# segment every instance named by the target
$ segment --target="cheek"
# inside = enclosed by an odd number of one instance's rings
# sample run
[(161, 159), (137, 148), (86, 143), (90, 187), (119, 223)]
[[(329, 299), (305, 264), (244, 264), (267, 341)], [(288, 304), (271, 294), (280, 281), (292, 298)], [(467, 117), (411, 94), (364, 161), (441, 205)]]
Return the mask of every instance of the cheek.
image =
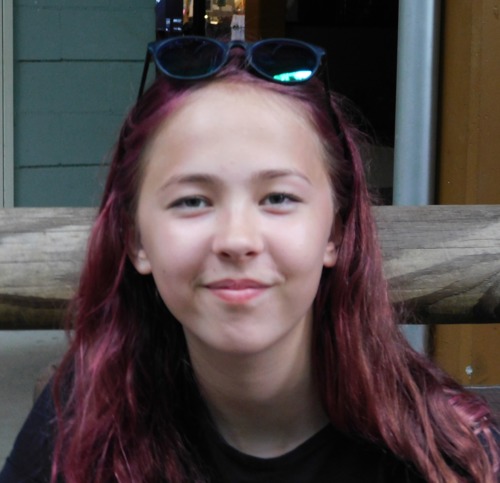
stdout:
[(323, 211), (314, 212), (310, 213), (306, 220), (300, 220), (286, 230), (283, 230), (281, 243), (283, 251), (293, 252), (293, 256), (297, 257), (296, 264), (299, 265), (310, 266), (316, 263), (322, 265), (325, 252), (331, 239), (333, 219), (333, 211), (327, 205)]
[(328, 245), (329, 233), (326, 229), (318, 228), (318, 226), (312, 226), (304, 224), (293, 229), (283, 230), (283, 234), (275, 243), (273, 249), (273, 259), (291, 276), (300, 277), (309, 282), (309, 283), (321, 274), (324, 262), (324, 255)]
[(199, 266), (199, 258), (200, 250), (197, 250), (195, 246), (190, 246), (188, 243), (180, 244), (173, 243), (169, 245), (166, 241), (162, 251), (156, 251), (156, 256), (153, 262), (153, 275), (160, 278), (161, 280), (170, 281), (181, 278), (185, 279), (193, 274), (194, 269)]
[(200, 239), (195, 236), (187, 236), (186, 231), (181, 230), (161, 229), (149, 231), (155, 235), (151, 237), (145, 237), (143, 240), (144, 249), (150, 261), (153, 276), (158, 285), (169, 283), (175, 283), (175, 279), (187, 277), (198, 263), (202, 250)]
[(179, 310), (183, 311), (192, 303), (192, 289), (197, 271), (193, 262), (193, 257), (183, 253), (176, 252), (170, 256), (165, 253), (160, 260), (154, 260), (158, 263), (153, 263), (153, 270), (152, 275), (157, 289), (164, 303), (178, 320), (179, 318)]

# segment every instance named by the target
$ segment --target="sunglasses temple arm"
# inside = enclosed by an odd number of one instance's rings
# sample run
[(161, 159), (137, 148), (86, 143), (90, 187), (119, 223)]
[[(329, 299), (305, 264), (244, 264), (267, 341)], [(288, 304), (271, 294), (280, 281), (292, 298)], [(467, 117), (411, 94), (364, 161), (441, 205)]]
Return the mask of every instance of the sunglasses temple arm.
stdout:
[(137, 98), (138, 101), (142, 95), (143, 94), (147, 78), (148, 68), (149, 70), (149, 65), (151, 61), (151, 54), (148, 48), (146, 55), (141, 81)]

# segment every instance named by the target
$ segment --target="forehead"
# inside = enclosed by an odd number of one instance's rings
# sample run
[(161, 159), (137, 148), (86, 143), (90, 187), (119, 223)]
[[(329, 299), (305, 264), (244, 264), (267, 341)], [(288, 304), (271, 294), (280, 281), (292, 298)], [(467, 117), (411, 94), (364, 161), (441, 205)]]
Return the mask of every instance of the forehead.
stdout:
[(141, 174), (137, 194), (140, 199), (148, 193), (161, 192), (161, 186), (170, 185), (174, 179), (218, 179), (218, 186), (256, 187), (262, 179), (262, 173), (297, 173), (308, 180), (319, 191), (325, 189), (333, 196), (328, 157), (318, 134), (301, 104), (278, 93), (248, 86), (217, 83), (190, 94), (180, 102), (158, 128), (141, 159)]
[(258, 86), (225, 81), (217, 81), (187, 94), (174, 108), (151, 136), (146, 151), (151, 152), (151, 148), (158, 143), (158, 137), (174, 146), (179, 139), (185, 142), (191, 138), (192, 143), (201, 145), (204, 140), (210, 139), (212, 146), (217, 139), (227, 147), (228, 142), (234, 137), (243, 139), (247, 135), (254, 135), (264, 144), (271, 136), (275, 142), (281, 141), (284, 149), (287, 144), (293, 143), (299, 150), (304, 142), (314, 147), (314, 154), (326, 161), (326, 152), (317, 131), (305, 106), (295, 98)]
[(228, 81), (218, 81), (197, 90), (186, 97), (184, 101), (178, 106), (177, 111), (197, 108), (201, 110), (205, 107), (207, 109), (212, 109), (212, 115), (216, 118), (222, 108), (235, 112), (239, 111), (243, 114), (253, 114), (256, 110), (259, 115), (279, 118), (283, 120), (293, 119), (297, 122), (307, 124), (309, 128), (313, 129), (305, 108), (297, 100), (287, 95), (261, 86)]

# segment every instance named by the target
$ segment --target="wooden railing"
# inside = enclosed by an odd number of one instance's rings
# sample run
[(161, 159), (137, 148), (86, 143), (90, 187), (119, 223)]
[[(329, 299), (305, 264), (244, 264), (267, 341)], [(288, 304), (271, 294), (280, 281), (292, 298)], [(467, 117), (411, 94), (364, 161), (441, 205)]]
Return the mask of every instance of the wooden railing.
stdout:
[[(409, 307), (421, 323), (500, 322), (500, 205), (477, 206), (374, 207), (384, 258), (384, 269), (391, 288), (392, 299)], [(74, 291), (85, 250), (87, 237), (95, 210), (86, 208), (15, 208), (0, 210), (0, 328), (51, 328), (59, 326), (65, 304)]]
[[(384, 259), (384, 270), (390, 285), (392, 301), (396, 304), (404, 304), (417, 322), (425, 324), (459, 323), (500, 323), (500, 205), (469, 206), (381, 207), (374, 208)], [(16, 208), (0, 210), (0, 329), (41, 329), (60, 327), (65, 305), (75, 289), (86, 246), (86, 242), (95, 211), (87, 208)], [(494, 387), (481, 389), (500, 412), (500, 388)]]

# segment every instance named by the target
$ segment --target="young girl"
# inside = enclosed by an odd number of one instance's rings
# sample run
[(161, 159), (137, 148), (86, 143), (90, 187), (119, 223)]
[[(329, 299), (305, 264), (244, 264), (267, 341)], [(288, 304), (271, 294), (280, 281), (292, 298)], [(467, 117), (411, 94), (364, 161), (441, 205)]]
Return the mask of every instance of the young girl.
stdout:
[(209, 39), (182, 37), (149, 47), (159, 74), (155, 83), (139, 99), (124, 124), (114, 154), (100, 210), (92, 230), (79, 289), (71, 307), (72, 341), (55, 379), (42, 394), (18, 438), (0, 481), (131, 482), (342, 482), (462, 482), (493, 483), (498, 481), (498, 433), (488, 407), (411, 349), (399, 330), (389, 301), (357, 140), (358, 134), (341, 113), (339, 98), (330, 94), (318, 75), (325, 72), (323, 53), (318, 48), (290, 40), (267, 40), (253, 46), (223, 44)]

